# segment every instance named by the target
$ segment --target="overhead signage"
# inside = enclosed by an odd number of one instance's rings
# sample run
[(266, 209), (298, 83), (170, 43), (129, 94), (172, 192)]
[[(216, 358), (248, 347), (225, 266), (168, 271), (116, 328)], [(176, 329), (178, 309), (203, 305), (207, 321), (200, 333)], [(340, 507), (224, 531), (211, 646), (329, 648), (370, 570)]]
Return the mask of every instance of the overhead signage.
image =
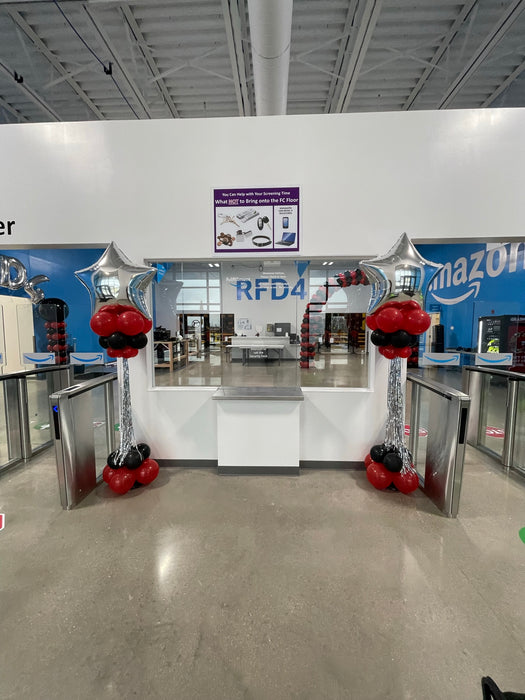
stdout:
[(214, 189), (214, 253), (241, 253), (264, 254), (287, 251), (298, 252), (300, 243), (299, 214), (299, 187), (276, 187), (278, 188), (222, 189)]

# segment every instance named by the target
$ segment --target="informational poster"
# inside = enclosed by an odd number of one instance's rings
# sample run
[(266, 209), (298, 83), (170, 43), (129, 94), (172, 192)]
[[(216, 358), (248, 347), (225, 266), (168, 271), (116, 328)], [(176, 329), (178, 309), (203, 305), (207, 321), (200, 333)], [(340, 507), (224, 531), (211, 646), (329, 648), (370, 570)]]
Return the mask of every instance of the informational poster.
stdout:
[(214, 253), (259, 253), (266, 254), (270, 252), (299, 251), (300, 242), (299, 223), (299, 187), (274, 187), (276, 188), (226, 189), (214, 189)]

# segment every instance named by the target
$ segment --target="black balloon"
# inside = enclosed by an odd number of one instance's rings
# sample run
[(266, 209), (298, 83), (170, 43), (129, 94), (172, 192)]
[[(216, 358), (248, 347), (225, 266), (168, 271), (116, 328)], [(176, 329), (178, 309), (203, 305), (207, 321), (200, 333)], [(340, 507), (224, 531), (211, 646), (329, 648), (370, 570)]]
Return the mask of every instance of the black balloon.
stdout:
[(151, 454), (151, 450), (148, 444), (144, 443), (138, 443), (137, 448), (140, 452), (142, 454), (143, 460), (147, 459), (150, 455)]
[(394, 452), (389, 452), (384, 456), (383, 463), (386, 469), (391, 472), (400, 472), (402, 468), (403, 464), (402, 459), (398, 453)]
[(126, 455), (123, 463), (127, 468), (132, 470), (137, 468), (141, 465), (143, 461), (143, 457), (141, 453), (137, 447), (132, 447)]
[(45, 320), (51, 322), (63, 322), (69, 313), (69, 308), (66, 302), (58, 298), (44, 298), (38, 303), (37, 307), (39, 315)]
[(384, 444), (379, 444), (373, 446), (370, 450), (370, 455), (375, 462), (383, 462), (384, 457), (388, 451)]
[(400, 348), (405, 347), (409, 345), (413, 336), (406, 331), (402, 330), (399, 330), (391, 334), (390, 340), (390, 344), (396, 348)]
[(118, 331), (117, 331), (108, 336), (108, 343), (109, 347), (116, 350), (121, 349), (127, 346), (128, 342), (128, 336)]
[(99, 339), (99, 343), (102, 348), (107, 349), (109, 346), (109, 338), (106, 336), (100, 336)]
[(137, 349), (141, 349), (146, 346), (148, 342), (147, 337), (144, 333), (140, 333), (133, 336), (128, 336), (128, 345), (133, 348)]
[(385, 346), (390, 344), (390, 334), (388, 334), (379, 329), (377, 329), (372, 332), (371, 337), (371, 341), (374, 345), (379, 346)]
[(117, 462), (118, 454), (118, 450), (116, 450), (111, 453), (110, 454), (107, 459), (107, 463), (111, 469), (117, 469), (122, 465)]
[(419, 336), (417, 335), (410, 335), (410, 341), (408, 344), (409, 346), (414, 347), (418, 345), (419, 343)]

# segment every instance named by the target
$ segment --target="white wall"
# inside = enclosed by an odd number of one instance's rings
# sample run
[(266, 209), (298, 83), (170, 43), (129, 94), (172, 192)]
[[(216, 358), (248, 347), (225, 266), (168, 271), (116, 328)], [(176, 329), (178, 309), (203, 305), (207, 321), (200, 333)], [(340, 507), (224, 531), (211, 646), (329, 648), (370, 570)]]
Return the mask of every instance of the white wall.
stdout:
[[(0, 220), (17, 220), (11, 237), (2, 236), (2, 246), (58, 244), (103, 245), (113, 239), (133, 259), (201, 259), (213, 256), (212, 187), (297, 186), (301, 188), (301, 257), (362, 257), (386, 252), (403, 230), (416, 241), (462, 238), (522, 237), (525, 214), (522, 165), (525, 160), (525, 110), (513, 109), (225, 119), (4, 125), (0, 130), (0, 151), (2, 155)], [(156, 457), (217, 458), (215, 416), (210, 390), (152, 390), (147, 383), (147, 352), (131, 362), (137, 434), (151, 441)], [(378, 362), (378, 392), (308, 390), (303, 412), (302, 459), (360, 459), (376, 438), (385, 415), (385, 363)], [(245, 153), (250, 152), (250, 167), (243, 166)]]

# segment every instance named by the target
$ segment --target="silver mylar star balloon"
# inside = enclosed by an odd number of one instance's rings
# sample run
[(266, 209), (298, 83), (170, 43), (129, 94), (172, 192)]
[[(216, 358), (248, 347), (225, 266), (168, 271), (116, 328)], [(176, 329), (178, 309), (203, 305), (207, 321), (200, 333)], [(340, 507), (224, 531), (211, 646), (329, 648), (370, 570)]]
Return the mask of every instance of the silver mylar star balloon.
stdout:
[(145, 291), (152, 280), (156, 272), (154, 268), (146, 266), (136, 265), (135, 266), (113, 241), (106, 249), (100, 258), (91, 266), (75, 272), (76, 276), (88, 290), (94, 303), (94, 312), (98, 311), (104, 304), (118, 303), (132, 306), (148, 318), (151, 318), (145, 302)]
[(409, 299), (414, 299), (422, 306), (429, 283), (437, 272), (442, 268), (441, 264), (434, 263), (423, 258), (412, 244), (406, 233), (403, 233), (397, 242), (386, 255), (359, 262), (360, 266), (364, 267), (366, 274), (369, 275), (372, 286), (372, 294), (368, 310), (369, 315), (385, 302), (390, 300), (403, 301)]

